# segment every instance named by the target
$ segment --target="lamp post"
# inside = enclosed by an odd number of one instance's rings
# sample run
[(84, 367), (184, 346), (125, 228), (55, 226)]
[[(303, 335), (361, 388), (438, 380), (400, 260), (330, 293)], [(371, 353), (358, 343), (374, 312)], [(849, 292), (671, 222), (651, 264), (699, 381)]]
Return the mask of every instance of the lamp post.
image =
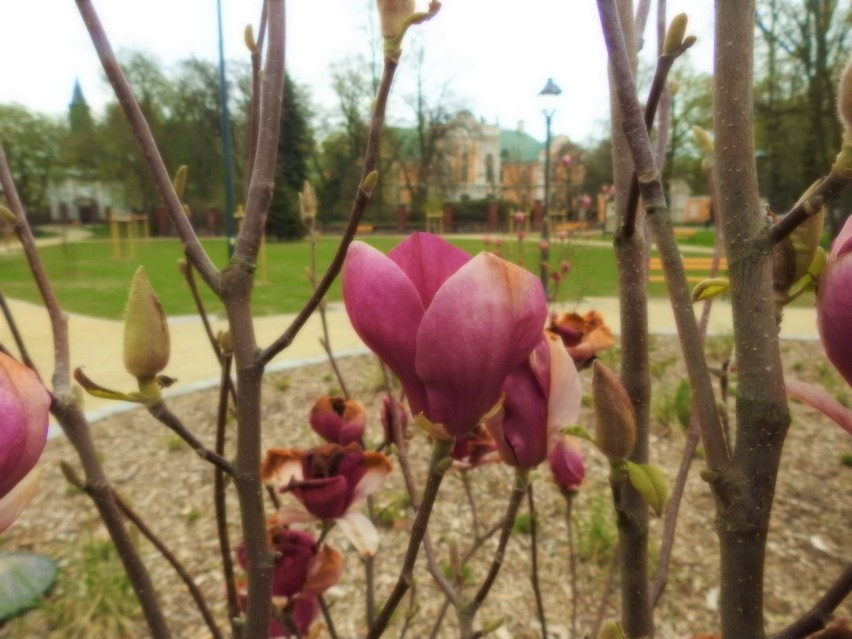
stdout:
[(545, 161), (544, 186), (541, 238), (541, 258), (540, 277), (546, 293), (548, 288), (549, 264), (549, 198), (550, 176), (551, 134), (551, 121), (555, 111), (553, 100), (563, 92), (553, 81), (552, 78), (548, 78), (546, 85), (538, 95), (543, 97), (543, 101), (546, 106), (543, 110), (546, 123)]
[(236, 228), (234, 213), (234, 191), (232, 173), (232, 163), (229, 119), (227, 85), (226, 81), (222, 21), (221, 0), (217, 0), (218, 36), (219, 64), (219, 92), (221, 105), (220, 116), (220, 124), (223, 147), (223, 163), (225, 186), (225, 207), (224, 218), (228, 258), (232, 256), (235, 248)]

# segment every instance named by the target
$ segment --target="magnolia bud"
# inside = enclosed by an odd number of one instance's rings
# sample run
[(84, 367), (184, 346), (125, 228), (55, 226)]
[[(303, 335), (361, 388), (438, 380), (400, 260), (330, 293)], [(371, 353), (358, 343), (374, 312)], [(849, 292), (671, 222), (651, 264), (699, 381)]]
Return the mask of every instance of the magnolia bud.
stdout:
[(692, 131), (695, 138), (696, 142), (703, 153), (708, 154), (712, 154), (714, 151), (714, 142), (708, 131), (697, 125), (692, 125)]
[(382, 30), (382, 34), (385, 39), (390, 39), (395, 38), (401, 34), (405, 22), (414, 12), (415, 3), (414, 0), (377, 0), (377, 5), (379, 13)]
[(625, 636), (618, 622), (614, 619), (610, 619), (603, 624), (599, 633), (597, 639), (625, 639)]
[[(808, 210), (809, 216), (803, 223), (798, 226), (790, 236), (791, 241), (795, 250), (795, 280), (799, 279), (806, 273), (814, 258), (823, 232), (825, 213), (824, 205), (815, 212)], [(799, 202), (805, 202), (806, 206), (812, 205), (809, 201), (812, 195), (822, 181), (818, 180), (811, 185), (799, 199)], [(816, 205), (821, 205), (823, 200), (815, 197)]]
[(170, 349), (168, 327), (163, 309), (150, 284), (143, 267), (139, 267), (132, 283), (125, 314), (124, 347), (124, 361), (127, 371), (139, 379), (155, 377), (168, 364)]
[(688, 20), (686, 13), (680, 13), (673, 18), (670, 24), (665, 37), (663, 48), (663, 53), (669, 55), (675, 52), (683, 43)]
[(180, 165), (176, 171), (173, 180), (173, 186), (179, 200), (183, 200), (187, 181), (188, 167), (185, 165)]
[(249, 51), (253, 54), (258, 53), (257, 43), (254, 37), (253, 28), (251, 24), (250, 24), (245, 27), (244, 34), (244, 41)]
[(12, 225), (16, 224), (18, 220), (14, 213), (11, 210), (4, 206), (0, 205), (0, 218)]
[(378, 179), (378, 172), (374, 170), (365, 177), (363, 182), (361, 186), (365, 191), (370, 192), (374, 189), (377, 183)]
[(604, 455), (611, 461), (625, 460), (631, 453), (636, 443), (636, 430), (634, 409), (627, 393), (616, 374), (597, 359), (593, 367), (592, 390), (592, 398), (595, 411), (595, 443)]
[(316, 218), (317, 208), (317, 200), (315, 191), (309, 181), (305, 180), (303, 184), (303, 189), (299, 196), (300, 213), (303, 223), (310, 224)]

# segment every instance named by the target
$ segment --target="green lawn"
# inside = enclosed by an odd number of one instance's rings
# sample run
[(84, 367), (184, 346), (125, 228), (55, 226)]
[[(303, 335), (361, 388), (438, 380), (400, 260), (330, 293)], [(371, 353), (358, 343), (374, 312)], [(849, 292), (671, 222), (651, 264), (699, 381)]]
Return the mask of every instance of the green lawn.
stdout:
[[(138, 264), (144, 265), (168, 315), (185, 315), (194, 313), (194, 307), (186, 286), (176, 267), (176, 261), (183, 254), (177, 240), (158, 240), (138, 243), (136, 259), (114, 259), (109, 241), (92, 241), (42, 248), (41, 254), (60, 301), (65, 309), (71, 312), (108, 318), (120, 319), (125, 304), (127, 287)], [(309, 263), (310, 251), (308, 242), (267, 244), (268, 281), (258, 281), (253, 298), (255, 314), (262, 315), (297, 311), (310, 295), (310, 287), (305, 276), (305, 268)], [(554, 243), (551, 251), (554, 269), (565, 259), (572, 264), (571, 271), (560, 286), (559, 299), (565, 301), (577, 300), (585, 296), (610, 296), (616, 294), (615, 262), (611, 248), (572, 243), (564, 246)], [(36, 302), (40, 300), (22, 254), (0, 252), (0, 290), (6, 297)], [(525, 243), (521, 253), (516, 242), (505, 242), (502, 248), (503, 257), (515, 261), (522, 260), (527, 267), (537, 269), (538, 245), (532, 242)], [(318, 244), (318, 262), (323, 269), (332, 258), (339, 239), (330, 237), (321, 239)], [(205, 247), (220, 268), (226, 262), (224, 239), (204, 240)], [(386, 253), (401, 238), (377, 236), (362, 238)], [(467, 252), (476, 253), (484, 247), (481, 241), (449, 238)], [(222, 307), (199, 280), (209, 312), (218, 312)], [(663, 284), (653, 284), (650, 290), (652, 295), (665, 295)], [(331, 288), (330, 300), (340, 300), (339, 282)]]

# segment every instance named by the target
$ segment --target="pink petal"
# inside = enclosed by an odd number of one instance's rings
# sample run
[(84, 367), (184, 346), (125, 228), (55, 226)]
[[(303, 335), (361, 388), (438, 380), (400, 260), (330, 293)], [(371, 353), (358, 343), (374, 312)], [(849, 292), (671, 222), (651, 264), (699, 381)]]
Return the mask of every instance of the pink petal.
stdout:
[(366, 470), (357, 483), (354, 489), (353, 498), (353, 503), (356, 504), (365, 499), (381, 487), (392, 470), (389, 460), (382, 454), (368, 451), (364, 453), (363, 463), (366, 467)]
[(574, 438), (567, 436), (558, 442), (549, 455), (549, 464), (554, 476), (555, 481), (560, 488), (570, 491), (576, 491), (584, 480), (585, 470), (582, 454)]
[(550, 447), (561, 439), (561, 430), (567, 426), (578, 423), (582, 394), (581, 381), (573, 360), (563, 346), (558, 336), (548, 332), (546, 336), (548, 345), (550, 349), (550, 382), (548, 412), (548, 428)]
[(353, 242), (348, 251), (342, 274), (344, 302), (353, 328), (366, 345), (384, 361), (401, 381), (414, 414), (424, 410), (426, 398), (425, 390), (415, 371), (415, 357), (416, 335), (424, 314), (424, 307), (420, 294), (404, 271), (392, 260), (377, 250), (362, 242)]
[(830, 260), (827, 267), (820, 278), (817, 293), (817, 320), (820, 337), (828, 358), (850, 385), (852, 385), (852, 338), (850, 338), (850, 327), (852, 327), (852, 272), (852, 255), (847, 255), (835, 260)]
[(795, 380), (785, 378), (786, 391), (788, 395), (818, 410), (831, 419), (852, 436), (852, 411), (842, 404), (822, 387)]
[(369, 519), (361, 513), (349, 511), (344, 516), (334, 520), (343, 533), (354, 546), (361, 556), (373, 556), (378, 549), (379, 541), (378, 531)]
[(289, 490), (303, 505), (305, 509), (317, 518), (325, 521), (334, 519), (344, 514), (351, 504), (351, 500), (346, 479), (340, 475), (336, 476), (305, 480), (297, 483), (291, 482)]
[(420, 294), (424, 308), (428, 308), (436, 293), (448, 278), (471, 260), (471, 256), (437, 236), (427, 233), (418, 232), (411, 235), (391, 251), (388, 255), (405, 273)]
[(852, 249), (852, 216), (846, 218), (846, 221), (840, 232), (832, 244), (830, 255), (831, 258), (839, 258), (849, 253)]
[(0, 533), (6, 530), (17, 519), (36, 493), (40, 483), (41, 473), (44, 466), (37, 466), (22, 479), (6, 494), (0, 500)]
[(292, 480), (301, 481), (303, 477), (302, 462), (302, 452), (294, 449), (269, 449), (261, 466), (261, 478), (264, 484), (275, 486), (279, 488), (286, 488)]
[(525, 363), (513, 373), (507, 377), (503, 385), (503, 402), (499, 411), (486, 421), (486, 425), (494, 440), (501, 458), (507, 464), (526, 469), (534, 468), (546, 458), (548, 444), (547, 421), (547, 398), (534, 376), (529, 365)]
[(275, 521), (279, 524), (283, 526), (294, 524), (300, 524), (312, 522), (318, 519), (307, 511), (301, 503), (296, 504), (279, 508), (275, 515)]
[(443, 423), (450, 434), (458, 436), (476, 427), (485, 413), (498, 401), (502, 381), (527, 358), (539, 341), (547, 316), (546, 300), (539, 280), (532, 274), (491, 254), (481, 253), (449, 278), (435, 296), (432, 303), (425, 313), (417, 337), (417, 372), (425, 385), (428, 398), (427, 418), (436, 423)]
[(34, 372), (7, 355), (0, 353), (0, 496), (4, 495), (34, 468), (43, 451), (46, 442), (50, 403), (50, 396)]

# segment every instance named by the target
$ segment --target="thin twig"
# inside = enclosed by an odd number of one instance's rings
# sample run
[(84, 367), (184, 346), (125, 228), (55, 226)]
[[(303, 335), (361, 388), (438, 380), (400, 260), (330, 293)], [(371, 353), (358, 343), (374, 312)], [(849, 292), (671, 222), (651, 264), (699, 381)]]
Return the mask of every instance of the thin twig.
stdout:
[(479, 524), (476, 505), (472, 488), (471, 481), (468, 469), (463, 469), (460, 473), (465, 492), (471, 512), (472, 522), (475, 537), (479, 537)]
[(0, 145), (0, 181), (7, 203), (17, 219), (14, 228), (20, 240), (31, 271), (50, 319), (54, 349), (54, 366), (51, 410), (80, 458), (86, 477), (86, 482), (92, 489), (90, 495), (118, 553), (152, 635), (162, 639), (169, 639), (171, 634), (161, 608), (149, 574), (129, 536), (111, 492), (85, 417), (72, 392), (70, 385), (70, 360), (67, 318), (60, 306), (36, 248), (35, 241), (10, 171), (2, 145)]
[[(372, 553), (362, 558), (364, 566), (365, 574), (365, 594), (366, 616), (367, 626), (371, 625), (375, 617), (375, 583), (374, 581), (375, 557)], [(373, 494), (367, 497), (367, 504), (368, 517), (375, 526), (376, 521), (375, 514), (375, 504)]]
[(166, 426), (185, 441), (195, 452), (198, 456), (214, 465), (230, 476), (234, 477), (235, 471), (231, 463), (215, 452), (204, 446), (189, 429), (184, 426), (180, 419), (169, 410), (164, 401), (161, 400), (153, 404), (147, 406), (148, 412), (156, 419)]
[[(186, 586), (207, 626), (215, 639), (224, 639), (207, 605), (203, 595), (191, 576), (174, 554), (165, 544), (147, 525), (139, 516), (122, 498), (116, 490), (110, 489), (115, 502), (121, 512), (157, 550), (172, 567)], [(72, 467), (62, 462), (62, 471), (66, 480), (79, 490), (92, 496), (92, 487), (84, 482), (77, 476)]]
[(526, 492), (528, 481), (528, 471), (515, 468), (515, 479), (509, 502), (503, 519), (497, 548), (494, 555), (487, 575), (476, 594), (459, 612), (460, 622), (466, 617), (472, 623), (474, 616), (488, 595), (502, 566), (505, 555), (505, 549), (513, 527), (520, 504)]
[(726, 471), (730, 466), (730, 456), (723, 435), (712, 386), (691, 302), (689, 290), (683, 265), (667, 211), (665, 200), (644, 118), (636, 97), (635, 85), (622, 35), (617, 11), (613, 0), (597, 0), (600, 17), (608, 51), (624, 128), (639, 179), (640, 192), (645, 203), (665, 270), (665, 274), (688, 374), (696, 399), (696, 404), (708, 461), (711, 467), (719, 471)]
[(848, 564), (845, 569), (828, 590), (810, 610), (779, 633), (772, 635), (771, 639), (802, 639), (823, 628), (830, 622), (834, 611), (852, 591), (852, 564)]
[(160, 195), (167, 208), (171, 220), (184, 245), (187, 256), (196, 267), (206, 283), (215, 293), (219, 294), (219, 273), (202, 246), (184, 210), (159, 151), (149, 126), (120, 67), (91, 0), (76, 0), (77, 7), (86, 26), (105, 73), (124, 112), (127, 121), (145, 159), (152, 177)]
[(537, 541), (538, 533), (538, 526), (537, 515), (535, 507), (533, 489), (533, 485), (531, 481), (527, 488), (527, 497), (529, 509), (530, 523), (531, 553), (531, 578), (541, 630), (542, 638), (547, 639), (547, 630), (546, 619), (540, 585), (538, 570), (538, 545)]
[(327, 630), (331, 639), (338, 639), (338, 635), (335, 628), (330, 608), (322, 595), (318, 595), (318, 600), (326, 625)]
[[(226, 478), (224, 470), (217, 466), (214, 470), (214, 507), (216, 518), (217, 534), (222, 564), (223, 576), (225, 584), (228, 613), (233, 635), (237, 639), (242, 636), (242, 627), (238, 620), (240, 614), (239, 603), (237, 594), (228, 528), (228, 522), (226, 500)], [(217, 411), (215, 453), (224, 459), (225, 451), (225, 434), (227, 421), (230, 374), (233, 357), (230, 352), (222, 353), (221, 375), (219, 399)]]
[(571, 622), (571, 639), (577, 639), (577, 629), (579, 598), (579, 593), (577, 575), (577, 556), (575, 551), (573, 533), (573, 505), (574, 493), (570, 491), (563, 491), (566, 502), (566, 523), (568, 540), (570, 583), (572, 599)]
[(773, 246), (787, 237), (801, 224), (814, 214), (818, 212), (828, 200), (840, 194), (845, 187), (852, 183), (852, 175), (845, 173), (834, 165), (829, 174), (818, 185), (808, 198), (797, 203), (772, 226), (769, 231), (769, 241)]
[(7, 323), (19, 353), (21, 362), (36, 373), (40, 380), (42, 378), (29, 354), (24, 341), (19, 331), (14, 317), (9, 308), (4, 296), (0, 292), (0, 307)]
[(385, 111), (393, 79), (398, 62), (386, 57), (383, 74), (371, 120), (363, 171), (347, 225), (337, 251), (328, 268), (310, 298), (291, 324), (282, 335), (260, 353), (258, 360), (261, 364), (267, 363), (276, 355), (288, 347), (326, 294), (332, 283), (340, 272), (349, 246), (353, 240), (362, 216), (372, 194), (362, 187), (364, 180), (375, 168), (379, 151), (379, 145), (384, 122)]
[(611, 597), (615, 586), (615, 579), (616, 571), (619, 561), (620, 550), (617, 546), (612, 558), (602, 592), (592, 632), (587, 636), (594, 637), (598, 637), (602, 625), (605, 617), (610, 597)]
[(397, 581), (392, 591), (370, 629), (367, 635), (367, 639), (376, 639), (382, 635), (399, 603), (409, 587), (412, 580), (413, 570), (438, 492), (445, 473), (445, 461), (452, 445), (452, 440), (444, 440), (436, 439), (433, 443), (433, 449), (429, 467), (429, 474), (415, 519), (401, 570)]
[(404, 620), (403, 626), (399, 634), (399, 639), (404, 639), (405, 636), (416, 614), (417, 610), (415, 606), (416, 602), (416, 596), (417, 592), (416, 581), (412, 581), (411, 588), (409, 595), (409, 605)]

